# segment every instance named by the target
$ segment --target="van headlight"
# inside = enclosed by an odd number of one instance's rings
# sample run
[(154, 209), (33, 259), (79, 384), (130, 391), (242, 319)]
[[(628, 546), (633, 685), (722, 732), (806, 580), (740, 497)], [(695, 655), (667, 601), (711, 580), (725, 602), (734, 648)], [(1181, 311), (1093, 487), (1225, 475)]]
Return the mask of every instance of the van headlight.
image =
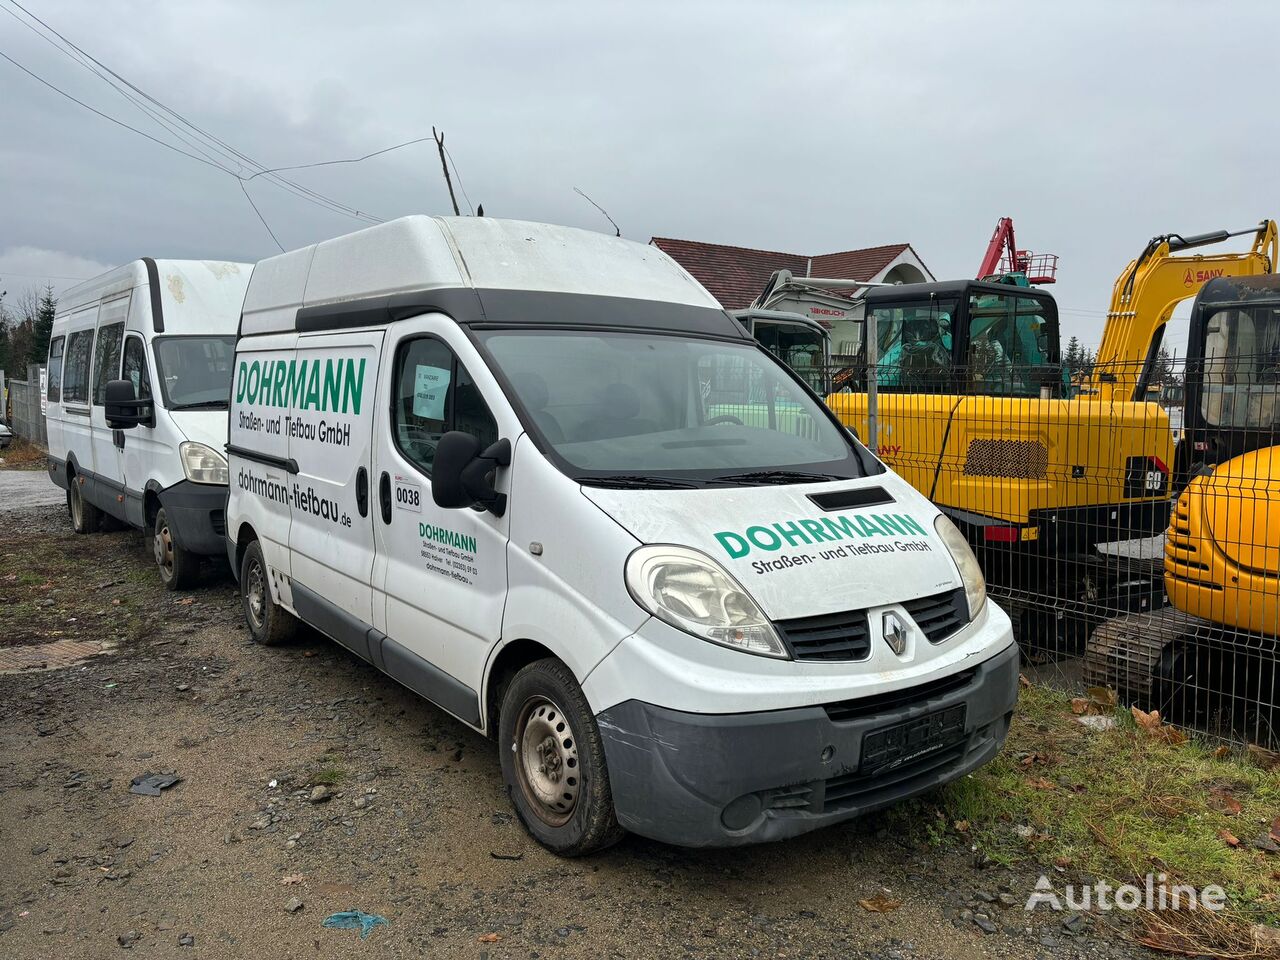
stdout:
[(179, 453), (186, 478), (191, 482), (207, 484), (227, 485), (229, 481), (227, 461), (219, 452), (204, 444), (190, 441), (179, 444)]
[(979, 564), (967, 540), (950, 519), (940, 513), (934, 524), (936, 532), (946, 547), (957, 567), (962, 580), (967, 600), (970, 620), (974, 619), (981, 610), (986, 601), (987, 595), (985, 580)]
[(652, 545), (638, 548), (628, 558), (625, 571), (626, 583), (634, 599), (651, 614), (678, 629), (711, 642), (753, 654), (777, 658), (788, 658), (787, 651), (765, 614), (731, 575), (710, 558), (693, 549), (668, 545)]

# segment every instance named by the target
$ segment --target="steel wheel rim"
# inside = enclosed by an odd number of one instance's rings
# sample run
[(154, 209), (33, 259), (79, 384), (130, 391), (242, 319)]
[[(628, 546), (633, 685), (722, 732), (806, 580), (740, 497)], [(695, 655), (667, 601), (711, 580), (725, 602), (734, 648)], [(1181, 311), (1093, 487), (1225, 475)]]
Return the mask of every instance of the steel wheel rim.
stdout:
[(71, 513), (74, 526), (78, 528), (82, 526), (82, 502), (79, 489), (75, 478), (73, 478), (70, 490), (70, 499)]
[(581, 781), (576, 735), (563, 711), (551, 700), (542, 696), (528, 698), (521, 708), (516, 724), (513, 748), (515, 753), (517, 780), (526, 799), (541, 821), (550, 826), (561, 826), (573, 816), (580, 795)]
[(163, 577), (167, 580), (172, 577), (174, 560), (173, 551), (173, 543), (170, 531), (166, 524), (156, 529), (153, 540), (155, 559)]
[(261, 565), (256, 561), (251, 561), (246, 574), (245, 596), (247, 612), (251, 623), (255, 630), (260, 629), (263, 625), (265, 605), (265, 581)]

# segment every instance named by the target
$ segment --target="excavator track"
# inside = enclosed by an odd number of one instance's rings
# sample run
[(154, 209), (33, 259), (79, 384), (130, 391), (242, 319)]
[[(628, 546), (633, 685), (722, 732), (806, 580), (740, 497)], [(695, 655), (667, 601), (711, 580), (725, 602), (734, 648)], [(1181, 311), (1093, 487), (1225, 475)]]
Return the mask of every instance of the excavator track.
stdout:
[(1115, 689), (1121, 703), (1151, 704), (1157, 668), (1163, 653), (1171, 645), (1180, 641), (1195, 640), (1207, 623), (1169, 606), (1156, 611), (1132, 614), (1106, 621), (1094, 630), (1087, 644), (1083, 664), (1084, 682), (1091, 686), (1107, 686)]

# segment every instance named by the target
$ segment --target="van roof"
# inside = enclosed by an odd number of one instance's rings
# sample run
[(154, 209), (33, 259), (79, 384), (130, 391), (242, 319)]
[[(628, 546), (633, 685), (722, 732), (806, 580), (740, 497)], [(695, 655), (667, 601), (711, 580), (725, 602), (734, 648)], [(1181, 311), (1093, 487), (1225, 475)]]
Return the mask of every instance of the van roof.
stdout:
[(56, 323), (80, 308), (144, 286), (150, 287), (150, 295), (144, 303), (155, 332), (181, 333), (234, 333), (242, 301), (253, 268), (253, 264), (225, 261), (139, 258), (68, 289), (58, 298)]
[[(510, 293), (545, 295), (559, 305), (545, 317), (564, 322), (563, 307), (571, 298), (551, 295), (575, 294), (611, 298), (615, 304), (654, 302), (673, 304), (675, 316), (699, 315), (697, 326), (723, 324), (722, 335), (740, 328), (701, 285), (663, 252), (651, 246), (586, 230), (541, 223), (481, 217), (451, 218), (416, 215), (399, 219), (264, 260), (256, 266), (245, 300), (240, 332), (245, 335), (325, 328), (373, 325), (434, 308), (448, 313), (461, 323), (496, 320)], [(536, 311), (521, 310), (523, 322), (537, 322)], [(724, 320), (713, 320), (703, 312), (712, 310)]]

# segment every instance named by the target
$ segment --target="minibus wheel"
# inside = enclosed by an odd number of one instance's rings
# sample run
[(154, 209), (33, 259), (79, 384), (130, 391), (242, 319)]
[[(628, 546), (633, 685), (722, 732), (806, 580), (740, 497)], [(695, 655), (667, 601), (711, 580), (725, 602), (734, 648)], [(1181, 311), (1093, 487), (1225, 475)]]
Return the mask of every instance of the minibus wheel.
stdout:
[(78, 478), (74, 476), (70, 477), (67, 495), (68, 509), (74, 531), (78, 534), (87, 534), (95, 532), (100, 528), (103, 513), (94, 505), (84, 500)]
[(625, 833), (617, 823), (603, 747), (596, 722), (572, 672), (560, 660), (548, 658), (527, 665), (515, 674), (504, 693), (498, 720), (500, 760), (508, 794), (517, 813), (527, 830), (549, 850), (562, 856), (581, 856), (616, 843)]
[(177, 590), (189, 588), (196, 580), (199, 569), (199, 557), (182, 548), (177, 542), (165, 508), (161, 507), (155, 516), (152, 539), (154, 555), (163, 585), (170, 590)]
[(273, 600), (267, 568), (258, 540), (253, 540), (246, 549), (241, 563), (240, 580), (242, 607), (252, 641), (269, 646), (283, 643), (292, 638), (296, 630), (297, 620)]

